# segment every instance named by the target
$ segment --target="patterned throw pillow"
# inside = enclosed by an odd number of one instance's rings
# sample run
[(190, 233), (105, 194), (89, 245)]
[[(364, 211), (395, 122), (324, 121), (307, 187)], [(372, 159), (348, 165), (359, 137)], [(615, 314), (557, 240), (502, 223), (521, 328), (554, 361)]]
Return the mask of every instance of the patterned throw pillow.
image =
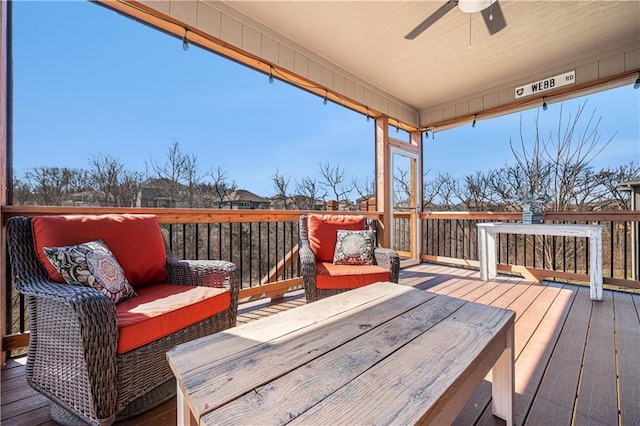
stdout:
[(375, 236), (373, 230), (359, 230), (355, 231), (347, 230), (338, 230), (333, 263), (340, 265), (371, 265), (375, 263), (373, 255), (375, 240)]
[(89, 242), (77, 245), (62, 247), (44, 247), (43, 249), (48, 259), (68, 284), (92, 287), (107, 295), (116, 303), (127, 299), (137, 294), (127, 280), (122, 269), (109, 249), (101, 239)]

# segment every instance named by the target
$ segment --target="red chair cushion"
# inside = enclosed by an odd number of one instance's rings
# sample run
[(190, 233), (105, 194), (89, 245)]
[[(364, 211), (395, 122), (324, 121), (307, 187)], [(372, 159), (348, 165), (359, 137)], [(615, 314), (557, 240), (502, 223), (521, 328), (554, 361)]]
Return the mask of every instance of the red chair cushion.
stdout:
[(310, 214), (307, 219), (308, 223), (308, 234), (310, 247), (316, 257), (316, 261), (323, 262), (332, 262), (333, 260), (337, 238), (337, 232), (339, 229), (348, 230), (363, 230), (366, 226), (366, 219), (364, 216), (346, 215), (324, 215)]
[(42, 216), (31, 219), (36, 253), (52, 280), (61, 283), (66, 283), (46, 257), (42, 247), (58, 247), (74, 245), (100, 239), (107, 245), (122, 268), (127, 279), (134, 288), (153, 283), (166, 282), (166, 256), (164, 242), (157, 218), (152, 215), (124, 214), (120, 215), (72, 215)]
[(229, 308), (231, 301), (230, 292), (223, 288), (179, 285), (162, 283), (144, 287), (137, 290), (137, 296), (126, 300), (116, 305), (117, 319), (119, 334), (117, 354), (121, 354), (172, 334), (179, 330), (211, 317)]
[(388, 270), (376, 265), (336, 265), (331, 262), (316, 262), (316, 287), (319, 289), (351, 289), (360, 287), (377, 282), (389, 281), (390, 277)]

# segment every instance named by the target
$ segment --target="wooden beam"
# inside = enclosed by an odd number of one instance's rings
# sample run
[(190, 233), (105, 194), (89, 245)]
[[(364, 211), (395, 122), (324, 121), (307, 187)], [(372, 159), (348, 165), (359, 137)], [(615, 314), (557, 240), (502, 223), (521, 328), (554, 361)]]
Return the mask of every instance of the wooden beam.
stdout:
[(25, 348), (29, 345), (30, 334), (28, 331), (24, 333), (19, 333), (3, 336), (2, 343), (3, 351), (8, 351)]
[(393, 207), (390, 199), (391, 177), (389, 173), (390, 152), (389, 145), (389, 134), (388, 130), (389, 122), (388, 118), (384, 116), (376, 119), (375, 144), (376, 166), (376, 209), (383, 212), (383, 216), (380, 222), (378, 240), (381, 246), (386, 247), (390, 247), (390, 239), (388, 230), (391, 228), (391, 222), (393, 219)]
[(561, 98), (570, 94), (589, 90), (601, 86), (606, 86), (615, 83), (622, 84), (627, 81), (632, 82), (637, 76), (640, 71), (640, 69), (613, 75), (584, 83), (571, 86), (567, 86), (550, 92), (545, 92), (544, 95), (521, 99), (505, 104), (437, 122), (429, 123), (421, 123), (420, 129), (436, 130), (441, 127), (446, 128), (468, 122), (476, 117), (479, 118), (485, 116), (492, 117), (507, 114), (514, 111), (541, 105), (543, 98), (550, 102), (554, 98)]
[(293, 260), (297, 258), (297, 256), (299, 247), (297, 243), (285, 256), (284, 258), (279, 261), (277, 265), (273, 267), (267, 275), (261, 279), (261, 286), (275, 281), (278, 277), (282, 275), (283, 271), (290, 266)]
[[(152, 208), (133, 208), (81, 207), (30, 206), (3, 206), (1, 211), (3, 224), (8, 218), (18, 216), (29, 216), (79, 214), (93, 215), (102, 214), (120, 214), (124, 213), (137, 214), (152, 214), (158, 217), (159, 223), (236, 223), (259, 222), (297, 222), (300, 216), (319, 212), (317, 211), (289, 210), (242, 210), (220, 209)], [(370, 219), (375, 220), (381, 217), (381, 212), (372, 211), (362, 212), (345, 212), (339, 213), (346, 215), (363, 215)]]
[(270, 297), (272, 300), (282, 298), (285, 293), (289, 291), (290, 288), (299, 286), (303, 284), (303, 277), (297, 277), (292, 279), (280, 281), (278, 282), (255, 287), (243, 289), (240, 290), (239, 299), (244, 301), (245, 300), (257, 299), (263, 296)]
[[(418, 146), (413, 143), (407, 143), (391, 137), (389, 137), (389, 145), (397, 147), (412, 153), (419, 154), (419, 146)], [(411, 132), (412, 134), (417, 133), (415, 132)], [(417, 132), (419, 134), (421, 132)], [(412, 139), (413, 141), (413, 136)]]

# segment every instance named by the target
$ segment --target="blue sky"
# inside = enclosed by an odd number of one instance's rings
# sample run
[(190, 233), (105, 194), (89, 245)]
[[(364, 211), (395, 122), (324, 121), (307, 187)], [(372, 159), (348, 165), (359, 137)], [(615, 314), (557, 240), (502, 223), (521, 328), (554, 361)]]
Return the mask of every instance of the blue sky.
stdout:
[[(180, 40), (135, 22), (102, 7), (85, 2), (53, 2), (14, 2), (14, 169), (19, 178), (28, 169), (39, 166), (59, 166), (88, 168), (88, 158), (97, 154), (107, 154), (122, 160), (130, 170), (144, 171), (148, 159), (161, 162), (175, 139), (183, 152), (196, 154), (202, 171), (222, 166), (240, 187), (264, 196), (274, 194), (271, 177), (278, 171), (291, 179), (291, 191), (295, 180), (316, 176), (321, 162), (344, 167), (347, 175), (359, 178), (374, 177), (374, 124), (362, 115), (331, 103), (324, 105), (321, 98), (277, 80), (270, 85), (267, 76), (193, 46), (185, 53)], [(532, 134), (535, 109), (525, 112), (441, 132), (425, 141), (424, 169), (434, 176), (439, 172), (448, 172), (456, 177), (501, 166), (511, 159), (508, 140), (518, 141), (521, 114), (526, 134)], [(589, 96), (586, 111), (603, 117), (599, 128), (604, 141), (618, 131), (613, 141), (594, 163), (595, 167), (620, 165), (632, 160), (640, 163), (640, 91), (629, 86)], [(548, 110), (540, 113), (541, 129), (556, 129), (560, 104), (550, 104)], [(563, 102), (564, 113), (574, 112), (583, 99)]]

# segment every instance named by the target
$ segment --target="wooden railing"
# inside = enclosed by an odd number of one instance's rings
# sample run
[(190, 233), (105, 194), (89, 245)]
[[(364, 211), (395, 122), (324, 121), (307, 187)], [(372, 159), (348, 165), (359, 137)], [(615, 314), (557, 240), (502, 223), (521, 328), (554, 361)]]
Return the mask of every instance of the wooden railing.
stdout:
[[(302, 281), (298, 259), (298, 221), (300, 216), (311, 212), (305, 211), (238, 210), (198, 209), (145, 209), (7, 206), (1, 210), (3, 228), (9, 218), (15, 216), (32, 216), (56, 214), (97, 214), (118, 213), (153, 214), (157, 216), (167, 243), (176, 258), (192, 260), (205, 259), (218, 259), (232, 261), (240, 272), (242, 283), (240, 294), (241, 301), (262, 297), (279, 298), (291, 289), (300, 288)], [(12, 283), (9, 265), (5, 259), (1, 280), (5, 280), (6, 300), (1, 309), (7, 325), (3, 340), (3, 351), (25, 347), (28, 343), (28, 321), (25, 302)], [(364, 214), (371, 219), (379, 219), (381, 215), (375, 212), (340, 212), (340, 214)]]

